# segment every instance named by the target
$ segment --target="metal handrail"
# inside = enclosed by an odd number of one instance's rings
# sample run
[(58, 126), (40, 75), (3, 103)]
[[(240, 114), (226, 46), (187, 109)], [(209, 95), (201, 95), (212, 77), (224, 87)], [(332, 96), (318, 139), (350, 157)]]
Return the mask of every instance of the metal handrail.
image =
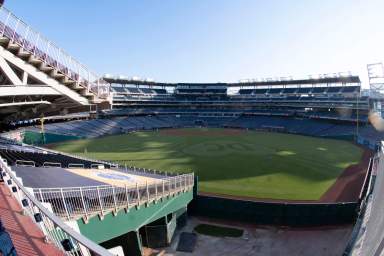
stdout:
[(62, 167), (61, 163), (55, 162), (44, 162), (43, 165), (43, 167), (50, 168), (48, 167), (52, 167), (61, 168)]
[(74, 163), (69, 163), (68, 166), (68, 168), (84, 168), (84, 164)]
[[(48, 238), (52, 242), (67, 255), (89, 255), (89, 251), (96, 255), (107, 256), (112, 256), (112, 254), (105, 249), (81, 234), (75, 231), (66, 224), (58, 217), (50, 211), (26, 189), (12, 172), (9, 166), (5, 163), (0, 156), (0, 168), (9, 175), (11, 182), (15, 184), (17, 192), (14, 192), (18, 201), (22, 203), (25, 211), (31, 218), (36, 220), (36, 214), (41, 215), (41, 221), (37, 225)], [(68, 251), (65, 250), (62, 244), (63, 240), (71, 241), (68, 243), (72, 243), (72, 250)]]
[(138, 206), (167, 197), (191, 190), (194, 184), (194, 173), (190, 174), (185, 174), (156, 180), (150, 183), (145, 182), (119, 186), (107, 185), (80, 187), (50, 188), (39, 188), (33, 189), (35, 196), (39, 201), (51, 204), (53, 212), (57, 215), (68, 220), (83, 218), (87, 221), (91, 217), (98, 214), (103, 217), (106, 212), (116, 212), (123, 208), (129, 210), (131, 207)]
[(120, 166), (116, 163), (101, 160), (97, 160), (81, 156), (80, 155), (70, 154), (63, 152), (58, 151), (51, 149), (41, 147), (33, 145), (26, 144), (24, 144), (29, 146), (40, 150), (49, 152), (61, 155), (72, 157), (87, 161), (92, 162), (100, 163), (101, 164), (108, 165), (112, 167), (117, 167)]
[(42, 202), (50, 203), (55, 214), (68, 220), (78, 219), (82, 217), (86, 220), (91, 216), (99, 214), (103, 216), (105, 212), (112, 211), (116, 212), (122, 208), (128, 209), (133, 206), (139, 206), (144, 203), (149, 203), (153, 201), (179, 193), (188, 191), (192, 189), (194, 185), (194, 173), (180, 175), (168, 176), (166, 172), (151, 170), (147, 170), (143, 169), (144, 172), (140, 172), (140, 168), (133, 167), (131, 170), (117, 169), (123, 173), (135, 173), (155, 175), (157, 179), (153, 182), (134, 183), (130, 186), (125, 184), (125, 188), (109, 185), (73, 187), (57, 188), (41, 188), (33, 190), (36, 198)]
[(18, 45), (26, 52), (31, 54), (46, 64), (54, 68), (62, 74), (73, 80), (78, 84), (86, 88), (88, 92), (92, 92), (101, 98), (107, 98), (109, 95), (109, 88), (106, 83), (97, 75), (80, 62), (76, 60), (52, 42), (33, 29), (3, 6), (0, 9), (0, 36), (5, 36), (13, 43)]
[(24, 160), (17, 159), (15, 162), (15, 165), (18, 166), (28, 166), (35, 167), (35, 163), (34, 161)]

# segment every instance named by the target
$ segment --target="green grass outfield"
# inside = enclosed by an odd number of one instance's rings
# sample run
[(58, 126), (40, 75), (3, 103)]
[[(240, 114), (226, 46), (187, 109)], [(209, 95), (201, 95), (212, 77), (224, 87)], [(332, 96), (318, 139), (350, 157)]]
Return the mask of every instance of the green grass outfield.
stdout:
[(221, 135), (222, 129), (194, 129), (182, 129), (182, 132), (195, 134), (186, 136), (166, 135), (160, 131), (143, 132), (92, 139), (73, 141), (52, 145), (54, 149), (66, 152), (86, 155), (93, 158), (113, 161), (141, 167), (165, 171), (180, 172), (189, 172), (194, 171), (199, 177), (199, 191), (239, 196), (247, 196), (261, 198), (300, 200), (318, 200), (334, 182), (344, 169), (350, 165), (358, 163), (362, 155), (363, 150), (349, 142), (340, 140), (316, 138), (296, 135), (250, 131), (245, 131), (236, 135)]

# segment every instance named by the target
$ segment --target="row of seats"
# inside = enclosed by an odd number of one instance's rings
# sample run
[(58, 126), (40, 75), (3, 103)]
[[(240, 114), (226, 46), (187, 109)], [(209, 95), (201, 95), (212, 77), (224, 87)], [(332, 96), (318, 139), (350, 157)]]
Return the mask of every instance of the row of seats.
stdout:
[(191, 88), (187, 89), (176, 89), (175, 92), (177, 94), (227, 94), (227, 89), (208, 89), (194, 88)]
[(76, 121), (72, 121), (64, 123), (54, 123), (45, 125), (45, 131), (49, 133), (64, 134), (77, 136), (82, 137), (96, 137), (111, 134), (115, 134), (128, 131), (137, 130), (141, 130), (170, 127), (171, 124), (167, 121), (165, 121), (160, 118), (142, 116), (140, 117), (123, 118), (105, 119), (86, 120)]
[[(293, 113), (287, 110), (275, 110), (268, 112), (268, 110), (259, 110), (257, 115), (249, 115), (233, 116), (233, 113), (222, 111), (215, 114), (217, 116), (204, 117), (204, 115), (213, 115), (214, 113), (198, 111), (199, 113), (184, 112), (183, 114), (169, 114), (123, 117), (103, 119), (69, 121), (71, 122), (45, 124), (45, 129), (46, 133), (66, 134), (80, 137), (89, 138), (140, 130), (149, 130), (179, 127), (191, 127), (196, 126), (196, 121), (203, 121), (204, 125), (212, 127), (222, 127), (227, 126), (248, 129), (262, 129), (266, 127), (283, 127), (285, 131), (292, 133), (297, 133), (314, 136), (351, 136), (356, 134), (356, 126), (354, 122), (346, 123), (340, 123), (340, 120), (354, 121), (358, 118), (354, 113), (346, 116), (333, 112), (299, 112)], [(361, 124), (359, 128), (359, 135), (373, 142), (380, 140), (384, 140), (384, 135), (376, 130), (370, 125), (363, 125)], [(359, 121), (367, 121), (367, 115), (359, 115)], [(329, 119), (339, 120), (337, 123), (328, 121)], [(124, 108), (120, 114), (127, 114)], [(35, 129), (38, 132), (38, 128), (28, 128), (31, 130)]]
[(46, 64), (51, 67), (55, 69), (62, 74), (75, 81), (77, 81), (82, 85), (86, 87), (88, 86), (89, 82), (88, 80), (82, 77), (76, 72), (57, 60), (57, 59), (46, 52), (47, 49), (44, 50), (39, 48), (34, 44), (19, 34), (14, 30), (8, 26), (1, 22), (0, 23), (0, 30), (3, 36), (7, 37), (12, 42), (20, 46), (23, 50), (32, 54), (35, 58), (39, 59)]
[[(138, 103), (142, 103), (147, 101), (163, 103), (174, 102), (172, 103), (199, 102), (205, 102), (208, 104), (228, 103), (245, 102), (243, 103), (251, 102), (276, 102), (292, 101), (307, 102), (340, 102), (340, 103), (347, 102), (356, 102), (356, 97), (346, 97), (343, 95), (333, 95), (311, 96), (298, 96), (276, 95), (261, 95), (257, 96), (248, 97), (252, 95), (240, 95), (228, 97), (222, 97), (218, 99), (214, 99), (211, 97), (198, 97), (200, 98), (192, 97), (194, 98), (189, 97), (187, 98), (173, 97), (169, 95), (165, 98), (164, 96), (146, 97), (137, 97), (133, 95), (127, 95), (117, 94), (119, 95), (114, 95), (113, 99), (115, 102), (122, 101), (137, 101)], [(358, 98), (359, 102), (367, 102), (368, 98), (367, 96), (363, 96)]]
[(264, 129), (268, 127), (281, 127), (285, 131), (291, 133), (301, 134), (313, 136), (338, 136), (353, 135), (355, 131), (355, 125), (351, 124), (344, 124), (334, 123), (323, 121), (304, 118), (297, 118), (262, 116), (243, 116), (227, 125), (233, 127), (253, 129)]
[(314, 87), (292, 88), (282, 88), (260, 89), (240, 89), (239, 92), (240, 95), (249, 94), (323, 94), (330, 93), (334, 94), (351, 93), (359, 93), (360, 89), (360, 86), (345, 86), (339, 87)]
[[(343, 94), (360, 93), (360, 86), (339, 86), (337, 87), (314, 87), (292, 88), (286, 88), (246, 89), (239, 89), (239, 95), (252, 95), (285, 94)], [(130, 94), (167, 94), (167, 91), (164, 89), (140, 88), (126, 87), (112, 87), (112, 91), (117, 93)], [(227, 94), (227, 89), (210, 89), (192, 88), (187, 89), (176, 89), (174, 94), (219, 94)]]
[(113, 87), (113, 86), (111, 87), (113, 92), (127, 94), (167, 94), (167, 91), (164, 89), (143, 88), (124, 87)]
[(0, 154), (2, 158), (5, 158), (10, 165), (15, 165), (18, 160), (23, 161), (29, 161), (34, 163), (36, 167), (47, 165), (51, 166), (55, 165), (49, 163), (60, 163), (61, 167), (65, 168), (70, 166), (72, 164), (80, 165), (86, 168), (91, 168), (91, 166), (98, 163), (96, 162), (80, 159), (66, 155), (49, 153), (30, 152), (26, 151), (16, 151), (4, 149), (0, 149)]
[[(330, 122), (305, 118), (298, 119), (293, 117), (292, 113), (282, 110), (280, 111), (266, 112), (260, 111), (260, 115), (256, 116), (226, 117), (202, 117), (186, 113), (180, 116), (172, 115), (142, 116), (90, 120), (84, 121), (74, 121), (62, 123), (54, 123), (45, 125), (46, 132), (62, 134), (69, 134), (81, 137), (96, 137), (111, 134), (116, 134), (129, 131), (158, 129), (175, 127), (194, 126), (196, 120), (200, 120), (203, 118), (205, 123), (209, 126), (230, 126), (242, 128), (261, 128), (264, 126), (281, 126), (286, 127), (288, 131), (295, 133), (302, 133), (310, 135), (327, 136), (337, 136), (344, 131), (346, 135), (355, 133), (355, 124), (334, 124)], [(331, 131), (328, 133), (322, 133), (317, 131), (324, 131), (324, 129)], [(302, 118), (306, 116), (306, 113), (301, 113)], [(333, 128), (342, 127), (336, 131)], [(351, 120), (355, 116), (350, 116)]]
[(0, 137), (0, 144), (14, 145), (16, 146), (21, 144), (19, 143), (18, 142), (4, 137)]

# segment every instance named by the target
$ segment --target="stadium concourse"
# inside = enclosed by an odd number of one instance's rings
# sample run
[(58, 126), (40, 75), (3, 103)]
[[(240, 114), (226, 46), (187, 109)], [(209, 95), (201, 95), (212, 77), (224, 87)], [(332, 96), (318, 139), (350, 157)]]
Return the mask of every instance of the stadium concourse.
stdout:
[[(0, 196), (2, 200), (0, 217), (5, 228), (0, 229), (1, 240), (0, 251), (6, 254), (14, 247), (19, 255), (143, 255), (147, 248), (163, 248), (178, 243), (179, 251), (193, 252), (194, 244), (179, 238), (200, 236), (194, 230), (183, 236), (177, 236), (187, 226), (188, 214), (229, 224), (250, 225), (267, 225), (279, 231), (282, 225), (294, 228), (331, 228), (343, 226), (343, 232), (332, 238), (346, 255), (353, 253), (357, 255), (378, 255), (383, 252), (381, 192), (383, 188), (383, 156), (381, 142), (383, 134), (372, 126), (369, 119), (373, 112), (381, 119), (383, 95), (364, 90), (358, 75), (347, 73), (324, 74), (316, 77), (250, 80), (233, 83), (171, 83), (97, 75), (33, 29), (2, 6), (0, 12), (0, 123), (2, 132), (0, 142)], [(347, 141), (344, 145), (370, 151), (373, 155), (365, 154), (365, 163), (358, 166), (362, 179), (354, 200), (307, 202), (264, 201), (200, 193), (198, 177), (193, 173), (177, 174), (166, 169), (158, 170), (114, 163), (103, 159), (91, 159), (49, 149), (46, 144), (87, 138), (96, 139), (100, 137), (152, 130), (184, 128), (202, 127), (245, 130), (288, 135), (292, 134)], [(350, 167), (349, 162), (335, 164), (337, 168)], [(322, 178), (322, 168), (315, 170), (316, 176)], [(256, 254), (257, 248), (250, 246), (250, 254)], [(349, 235), (349, 242), (336, 240)], [(307, 163), (309, 168), (315, 165), (311, 158)], [(268, 160), (260, 164), (270, 165)], [(282, 152), (272, 149), (274, 154)], [(337, 160), (336, 154), (331, 157)]]

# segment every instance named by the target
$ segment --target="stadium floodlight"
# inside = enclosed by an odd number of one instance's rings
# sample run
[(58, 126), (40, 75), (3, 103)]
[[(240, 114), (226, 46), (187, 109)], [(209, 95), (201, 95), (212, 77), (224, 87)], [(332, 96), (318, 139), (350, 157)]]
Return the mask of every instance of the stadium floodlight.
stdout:
[(375, 63), (371, 64), (368, 64), (367, 66), (368, 76), (369, 80), (370, 90), (374, 91), (378, 91), (380, 92), (384, 91), (384, 68), (383, 63)]
[(320, 79), (320, 75), (318, 74), (314, 75), (310, 75), (310, 79)]
[(340, 77), (346, 77), (351, 76), (351, 72), (349, 71), (347, 72), (340, 72), (338, 73)]

